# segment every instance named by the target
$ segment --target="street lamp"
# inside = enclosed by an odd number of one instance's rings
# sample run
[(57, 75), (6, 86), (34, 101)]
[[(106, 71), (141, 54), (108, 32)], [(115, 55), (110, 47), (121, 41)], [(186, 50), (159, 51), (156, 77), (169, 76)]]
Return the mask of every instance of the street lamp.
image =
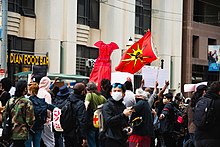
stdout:
[(163, 69), (164, 65), (164, 59), (162, 59), (161, 62), (161, 69)]
[(128, 43), (126, 45), (127, 50), (130, 46), (131, 47), (134, 43), (134, 42), (130, 36)]
[(134, 43), (131, 37), (130, 36), (128, 43), (126, 44), (126, 48), (124, 49), (122, 49), (121, 55), (123, 55), (126, 50), (131, 47)]

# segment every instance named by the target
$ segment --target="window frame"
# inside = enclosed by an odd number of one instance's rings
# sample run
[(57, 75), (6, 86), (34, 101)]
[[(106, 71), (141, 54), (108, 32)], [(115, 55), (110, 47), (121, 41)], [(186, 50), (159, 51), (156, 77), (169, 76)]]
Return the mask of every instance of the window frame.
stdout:
[[(152, 5), (152, 1), (150, 0), (136, 0), (135, 9), (135, 34), (141, 34), (141, 35), (145, 34), (147, 30), (151, 28), (151, 17)], [(138, 19), (138, 23), (137, 21)], [(148, 20), (150, 21), (147, 21)]]
[[(35, 0), (9, 0), (8, 3), (8, 11), (9, 11), (21, 14), (23, 16), (31, 17), (35, 18), (36, 17), (35, 12)], [(28, 6), (29, 5), (31, 6)]]
[[(77, 2), (77, 24), (80, 24), (90, 26), (92, 28), (99, 29), (100, 10), (100, 0), (81, 0)], [(80, 14), (80, 6), (79, 8), (80, 3), (84, 2), (82, 6), (83, 6), (84, 10), (83, 14)], [(94, 9), (95, 5), (97, 8), (98, 9)], [(97, 17), (97, 21), (96, 19)], [(97, 11), (94, 11), (95, 10)]]

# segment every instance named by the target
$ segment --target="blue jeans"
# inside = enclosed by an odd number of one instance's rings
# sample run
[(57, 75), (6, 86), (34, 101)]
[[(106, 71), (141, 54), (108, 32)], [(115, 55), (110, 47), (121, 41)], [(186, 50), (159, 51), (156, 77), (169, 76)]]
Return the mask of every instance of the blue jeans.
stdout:
[(25, 143), (25, 147), (32, 147), (32, 141), (33, 143), (33, 147), (40, 147), (41, 138), (42, 130), (38, 131), (34, 131), (36, 132), (33, 134), (29, 134), (29, 138)]
[(88, 147), (95, 147), (99, 144), (98, 141), (98, 129), (97, 129), (93, 127), (92, 127), (88, 130), (87, 139)]

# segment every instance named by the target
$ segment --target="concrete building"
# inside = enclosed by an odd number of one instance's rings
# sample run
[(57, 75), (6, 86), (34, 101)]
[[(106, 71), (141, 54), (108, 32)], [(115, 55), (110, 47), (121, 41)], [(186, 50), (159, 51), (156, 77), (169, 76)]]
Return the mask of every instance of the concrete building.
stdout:
[[(177, 0), (125, 0), (77, 0), (29, 0), (27, 1), (9, 0), (8, 26), (9, 50), (9, 54), (14, 53), (34, 55), (47, 56), (47, 58), (43, 60), (42, 65), (47, 65), (47, 59), (49, 60), (48, 69), (50, 73), (79, 74), (89, 76), (92, 67), (88, 66), (88, 59), (95, 59), (98, 55), (98, 49), (93, 46), (96, 41), (101, 40), (107, 43), (116, 42), (121, 49), (114, 51), (111, 57), (112, 61), (112, 71), (117, 66), (120, 61), (122, 51), (126, 49), (126, 45), (130, 37), (135, 41), (141, 38), (145, 31), (149, 28), (151, 29), (154, 44), (157, 49), (157, 53), (160, 58), (151, 65), (159, 66), (162, 58), (164, 61), (164, 68), (168, 69), (171, 84), (170, 88), (179, 92), (181, 83), (181, 68), (182, 32), (183, 0), (175, 1)], [(11, 63), (9, 71), (12, 78), (14, 73), (24, 71), (31, 70), (32, 65), (40, 63), (20, 64), (16, 61)], [(29, 57), (30, 59), (39, 58), (41, 57)], [(12, 59), (17, 59), (12, 54)]]
[(209, 0), (184, 0), (184, 5), (183, 30), (182, 59), (182, 85), (186, 83), (196, 83), (204, 81), (212, 82), (213, 81), (219, 80), (219, 71), (208, 71), (209, 67), (208, 66), (208, 45), (220, 45), (220, 0), (207, 1)]

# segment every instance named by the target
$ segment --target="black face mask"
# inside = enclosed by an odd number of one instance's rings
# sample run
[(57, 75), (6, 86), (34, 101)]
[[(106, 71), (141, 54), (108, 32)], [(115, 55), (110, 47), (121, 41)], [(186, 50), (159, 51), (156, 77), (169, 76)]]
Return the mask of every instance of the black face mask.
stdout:
[(0, 96), (2, 94), (3, 90), (1, 88), (0, 92)]

